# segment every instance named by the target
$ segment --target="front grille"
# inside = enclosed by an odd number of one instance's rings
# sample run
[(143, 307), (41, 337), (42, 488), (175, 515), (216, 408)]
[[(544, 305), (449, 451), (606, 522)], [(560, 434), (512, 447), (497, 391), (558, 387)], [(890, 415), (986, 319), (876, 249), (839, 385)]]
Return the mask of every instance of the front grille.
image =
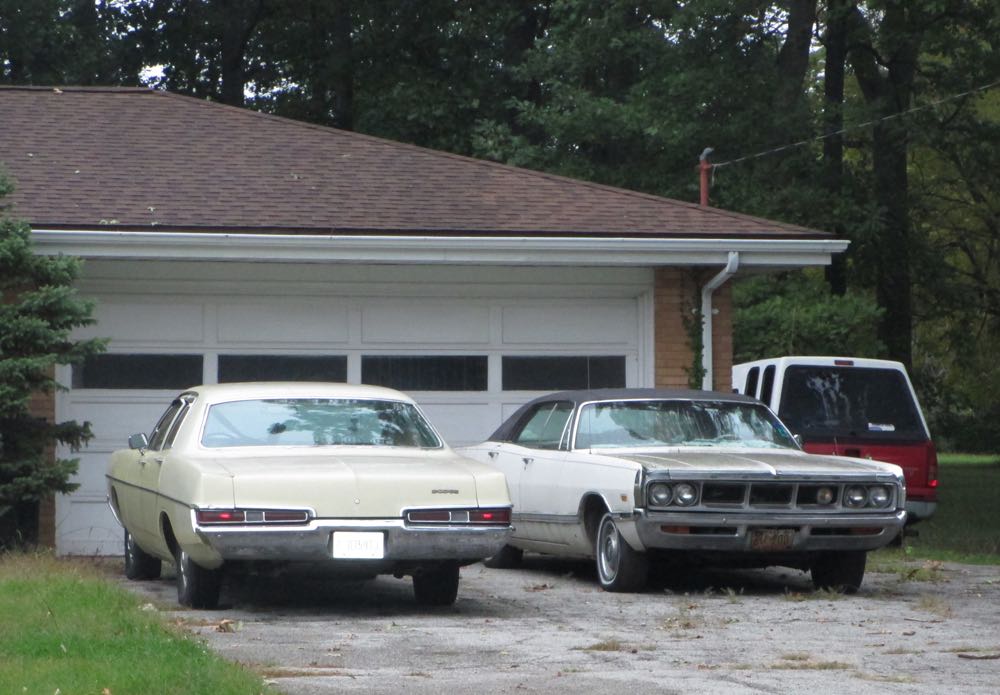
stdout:
[(865, 487), (884, 486), (891, 490), (893, 498), (889, 505), (878, 509), (878, 511), (892, 511), (899, 491), (892, 484), (870, 481), (855, 483), (827, 483), (812, 481), (748, 481), (744, 482), (707, 480), (699, 482), (689, 481), (699, 487), (698, 503), (689, 507), (682, 507), (673, 502), (668, 508), (672, 510), (684, 509), (693, 510), (743, 510), (747, 511), (806, 510), (815, 512), (834, 511), (870, 512), (876, 510), (871, 507), (849, 508), (843, 504), (845, 486), (860, 485)]

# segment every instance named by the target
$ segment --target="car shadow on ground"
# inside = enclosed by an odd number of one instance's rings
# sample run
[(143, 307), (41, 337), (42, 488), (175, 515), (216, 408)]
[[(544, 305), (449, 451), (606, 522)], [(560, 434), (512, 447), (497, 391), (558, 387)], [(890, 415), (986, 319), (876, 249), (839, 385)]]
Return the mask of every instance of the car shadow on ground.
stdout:
[[(649, 582), (645, 593), (736, 593), (744, 595), (780, 595), (790, 593), (812, 593), (814, 588), (808, 573), (786, 568), (747, 569), (685, 565), (674, 562), (654, 562), (650, 564)], [(520, 567), (553, 577), (571, 578), (597, 586), (598, 581), (594, 562), (589, 560), (569, 560), (529, 554), (524, 556)]]

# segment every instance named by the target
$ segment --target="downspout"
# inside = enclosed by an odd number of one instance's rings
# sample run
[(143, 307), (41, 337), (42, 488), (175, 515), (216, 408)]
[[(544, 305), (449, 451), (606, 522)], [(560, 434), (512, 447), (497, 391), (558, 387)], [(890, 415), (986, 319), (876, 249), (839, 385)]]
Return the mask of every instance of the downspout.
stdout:
[(714, 292), (736, 273), (739, 267), (739, 252), (729, 251), (726, 266), (702, 287), (701, 294), (702, 338), (702, 365), (703, 371), (702, 390), (713, 390), (713, 340), (712, 336), (713, 320), (712, 296)]

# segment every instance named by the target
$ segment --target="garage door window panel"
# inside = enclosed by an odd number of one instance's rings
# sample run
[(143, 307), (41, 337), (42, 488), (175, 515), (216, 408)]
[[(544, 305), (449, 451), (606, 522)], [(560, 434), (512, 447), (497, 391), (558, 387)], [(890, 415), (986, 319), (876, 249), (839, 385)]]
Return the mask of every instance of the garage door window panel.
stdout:
[(626, 356), (505, 356), (502, 360), (502, 381), (504, 390), (553, 390), (607, 388), (622, 388), (626, 386)]
[(72, 387), (79, 389), (158, 389), (180, 390), (203, 382), (203, 356), (188, 354), (102, 354), (89, 357), (81, 364), (72, 368)]
[(487, 356), (378, 356), (362, 356), (362, 383), (388, 387), (405, 391), (486, 391), (488, 386), (487, 377)]
[(218, 356), (218, 383), (227, 383), (249, 381), (312, 381), (347, 382), (347, 357), (343, 355), (239, 355), (230, 354)]

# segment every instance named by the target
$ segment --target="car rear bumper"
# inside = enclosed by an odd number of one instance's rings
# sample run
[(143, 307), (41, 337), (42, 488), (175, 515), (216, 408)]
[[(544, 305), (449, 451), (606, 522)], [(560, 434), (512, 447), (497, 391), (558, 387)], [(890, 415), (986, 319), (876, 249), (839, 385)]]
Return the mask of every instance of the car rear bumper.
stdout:
[[(749, 552), (802, 552), (836, 550), (871, 550), (887, 545), (900, 531), (906, 522), (906, 511), (882, 514), (812, 515), (779, 517), (761, 514), (674, 513), (644, 512), (633, 518), (634, 533), (622, 532), (630, 540), (637, 539), (644, 549), (668, 549)], [(789, 529), (785, 534), (766, 533), (773, 529)], [(773, 543), (780, 538), (784, 539), (781, 547), (774, 547)]]
[(512, 534), (511, 526), (464, 526), (452, 525), (414, 526), (397, 519), (372, 520), (315, 520), (304, 526), (259, 527), (233, 526), (200, 526), (195, 529), (198, 536), (225, 560), (300, 561), (325, 561), (371, 563), (373, 559), (334, 558), (333, 535), (337, 531), (382, 533), (384, 537), (384, 556), (374, 561), (392, 564), (397, 562), (454, 560), (472, 562), (491, 556), (504, 546)]
[(908, 517), (908, 523), (914, 523), (920, 521), (926, 520), (933, 516), (936, 511), (937, 506), (937, 502), (932, 502), (916, 500), (908, 498), (905, 505)]

